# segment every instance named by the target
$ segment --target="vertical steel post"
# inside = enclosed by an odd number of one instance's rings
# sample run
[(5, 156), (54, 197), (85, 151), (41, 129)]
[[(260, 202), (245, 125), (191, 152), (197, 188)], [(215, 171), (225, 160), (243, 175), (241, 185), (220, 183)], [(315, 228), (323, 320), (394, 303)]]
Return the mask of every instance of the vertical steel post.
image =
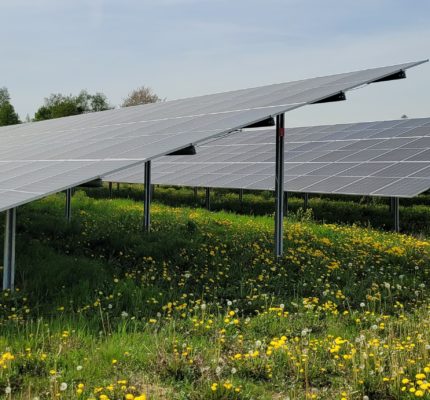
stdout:
[(239, 200), (241, 207), (243, 203), (243, 189), (239, 189)]
[(195, 187), (193, 188), (194, 200), (195, 201), (197, 201), (198, 195), (198, 189), (199, 188)]
[(109, 198), (112, 198), (112, 182), (109, 182)]
[(284, 198), (284, 137), (285, 133), (284, 114), (276, 115), (276, 158), (275, 181), (275, 193), (276, 197), (275, 204), (275, 232), (274, 236), (275, 242), (275, 256), (278, 257), (282, 256), (283, 252), (283, 220), (284, 204), (283, 206)]
[(72, 193), (72, 189), (70, 188), (66, 190), (66, 198), (65, 211), (65, 215), (67, 222), (71, 223), (72, 213), (71, 203)]
[(308, 193), (304, 193), (304, 210), (306, 211), (308, 209), (309, 203), (309, 195)]
[(211, 188), (207, 187), (205, 193), (205, 206), (209, 211), (210, 209), (210, 205), (211, 207), (210, 200), (210, 189)]
[(393, 199), (392, 197), (393, 210), (394, 226), (394, 230), (395, 232), (399, 232), (400, 230), (400, 222), (399, 203), (399, 199), (398, 197), (394, 197)]
[(284, 193), (284, 214), (287, 215), (289, 210), (289, 194), (286, 190)]
[(121, 190), (120, 189), (120, 183), (117, 183), (117, 191)]
[(6, 289), (14, 290), (15, 264), (15, 246), (16, 224), (16, 208), (13, 208), (6, 211), (5, 231), (4, 242), (4, 251), (3, 274), (3, 290), (8, 290)]
[(151, 161), (146, 161), (144, 165), (144, 232), (149, 233), (150, 231), (150, 218), (151, 196)]

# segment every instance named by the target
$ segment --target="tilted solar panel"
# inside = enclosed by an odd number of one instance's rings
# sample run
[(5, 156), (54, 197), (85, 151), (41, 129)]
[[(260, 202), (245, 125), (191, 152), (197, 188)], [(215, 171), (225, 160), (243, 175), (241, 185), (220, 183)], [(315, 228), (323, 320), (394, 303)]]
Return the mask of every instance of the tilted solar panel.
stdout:
[[(398, 197), (413, 197), (430, 188), (430, 118), (389, 121), (286, 129), (285, 174), (284, 190), (291, 191), (313, 193), (327, 193), (367, 195)], [(275, 154), (275, 136), (274, 129), (266, 130), (243, 131), (237, 134), (209, 142), (198, 147), (197, 156), (187, 157), (163, 157), (153, 163), (153, 183), (171, 185), (270, 190), (274, 189), (275, 164), (273, 158), (266, 156)], [(135, 167), (104, 177), (106, 181), (134, 183), (144, 183), (142, 167)], [(262, 147), (265, 152), (258, 152)]]
[(229, 133), (258, 121), (310, 104), (341, 94), (350, 89), (398, 75), (407, 69), (425, 62), (420, 61), (392, 66), (365, 70), (229, 92), (171, 101), (33, 123), (0, 128), (0, 211), (12, 208), (54, 192), (86, 182), (128, 166), (143, 162), (225, 133)]

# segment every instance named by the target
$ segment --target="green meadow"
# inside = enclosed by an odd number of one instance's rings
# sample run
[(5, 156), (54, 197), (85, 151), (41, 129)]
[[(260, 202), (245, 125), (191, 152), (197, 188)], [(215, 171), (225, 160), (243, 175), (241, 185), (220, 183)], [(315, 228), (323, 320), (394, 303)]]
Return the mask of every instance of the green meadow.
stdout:
[[(340, 399), (407, 399), (430, 396), (430, 300), (429, 296), (430, 244), (425, 235), (416, 236), (379, 231), (363, 226), (332, 224), (315, 221), (312, 212), (299, 209), (299, 199), (285, 222), (285, 254), (279, 261), (273, 257), (273, 218), (269, 215), (254, 216), (222, 211), (210, 212), (201, 208), (154, 203), (152, 210), (152, 233), (144, 234), (142, 230), (143, 202), (130, 199), (97, 199), (79, 191), (73, 196), (73, 220), (67, 225), (64, 216), (64, 195), (58, 194), (18, 209), (16, 292), (2, 292), (0, 304), (0, 396), (5, 399), (82, 399), (86, 400), (219, 399)], [(274, 201), (268, 197), (261, 203)]]

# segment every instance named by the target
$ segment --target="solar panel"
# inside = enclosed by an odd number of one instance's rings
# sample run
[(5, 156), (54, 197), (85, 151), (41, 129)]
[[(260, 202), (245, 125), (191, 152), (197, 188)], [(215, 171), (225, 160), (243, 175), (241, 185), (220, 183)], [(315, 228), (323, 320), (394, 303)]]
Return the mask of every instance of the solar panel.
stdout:
[[(326, 126), (290, 128), (286, 130), (285, 171), (285, 190), (300, 192), (350, 194), (384, 196), (412, 197), (430, 188), (430, 124), (428, 118), (408, 120), (400, 120)], [(197, 148), (197, 153), (204, 152), (205, 158), (182, 157), (171, 162), (171, 157), (163, 157), (155, 161), (153, 167), (154, 171), (166, 171), (165, 165), (170, 165), (170, 172), (165, 173), (161, 180), (154, 178), (153, 183), (175, 185), (247, 189), (274, 190), (275, 160), (267, 160), (267, 154), (274, 154), (275, 144), (275, 129), (250, 131), (244, 130), (234, 136), (235, 143), (233, 152), (230, 136), (203, 144)], [(143, 183), (143, 170), (140, 166), (104, 177), (106, 181), (133, 183)], [(368, 139), (368, 135), (351, 139), (351, 132), (363, 132), (370, 131), (372, 137), (379, 133), (379, 139)], [(398, 138), (400, 126), (408, 131), (414, 131), (414, 136)], [(256, 143), (265, 143), (265, 152), (256, 152)], [(179, 160), (186, 160), (186, 173), (182, 175), (184, 166)], [(341, 134), (350, 139), (343, 141)], [(217, 173), (217, 178), (213, 179), (212, 173)], [(320, 139), (323, 131), (326, 139)], [(344, 147), (339, 151), (339, 143)]]
[[(273, 116), (332, 97), (348, 90), (392, 76), (425, 62), (421, 61), (392, 66), (365, 70), (229, 92), (113, 110), (9, 127), (0, 127), (0, 160), (6, 168), (0, 170), (0, 212), (51, 193), (95, 179), (110, 172), (155, 158), (223, 134), (228, 133)], [(25, 178), (21, 181), (18, 175), (9, 173), (7, 163), (23, 162), (20, 172)], [(41, 169), (35, 164), (50, 162), (46, 169)], [(38, 176), (31, 180), (34, 170), (39, 170)], [(245, 157), (244, 161), (252, 161), (254, 157)], [(4, 192), (11, 192), (7, 197)]]

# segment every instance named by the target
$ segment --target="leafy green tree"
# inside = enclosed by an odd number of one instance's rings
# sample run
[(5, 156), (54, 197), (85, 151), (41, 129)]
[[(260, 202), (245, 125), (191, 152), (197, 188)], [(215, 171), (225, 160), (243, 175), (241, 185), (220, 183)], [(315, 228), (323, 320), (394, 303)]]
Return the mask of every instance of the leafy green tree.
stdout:
[(0, 126), (19, 124), (20, 122), (18, 115), (15, 111), (13, 106), (8, 102), (7, 102), (0, 106)]
[(152, 89), (148, 87), (142, 86), (132, 91), (123, 102), (122, 107), (126, 107), (139, 105), (159, 102), (163, 100), (158, 96), (158, 95), (154, 93)]
[(10, 96), (7, 88), (3, 86), (0, 90), (0, 126), (12, 125), (20, 123), (19, 117), (10, 101)]
[(45, 98), (44, 105), (37, 110), (35, 114), (34, 120), (38, 121), (76, 115), (86, 113), (106, 110), (110, 108), (109, 104), (106, 97), (103, 93), (97, 93), (94, 95), (89, 94), (87, 91), (83, 90), (76, 96), (70, 95), (66, 96), (59, 94), (52, 94), (47, 98)]

